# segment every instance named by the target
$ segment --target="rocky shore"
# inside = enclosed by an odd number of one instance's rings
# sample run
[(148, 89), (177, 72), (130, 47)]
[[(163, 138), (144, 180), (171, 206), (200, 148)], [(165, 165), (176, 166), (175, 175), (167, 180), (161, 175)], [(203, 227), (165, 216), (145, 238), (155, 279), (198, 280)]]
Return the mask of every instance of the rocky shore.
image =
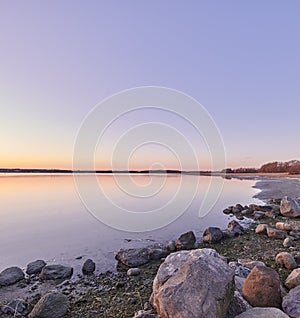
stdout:
[[(223, 213), (236, 217), (228, 224), (228, 228), (224, 230), (212, 226), (205, 230), (200, 241), (191, 230), (166, 244), (158, 244), (137, 249), (120, 250), (115, 254), (118, 261), (118, 273), (108, 272), (95, 276), (95, 263), (89, 259), (82, 263), (82, 274), (72, 279), (73, 271), (71, 267), (60, 265), (48, 265), (42, 260), (37, 260), (28, 264), (25, 271), (17, 267), (10, 267), (0, 273), (0, 293), (1, 317), (57, 318), (62, 317), (118, 317), (122, 318), (211, 317), (300, 317), (300, 205), (298, 200), (287, 197), (272, 199), (265, 205), (250, 204), (246, 207), (239, 204), (224, 209)], [(254, 220), (248, 228), (244, 228), (238, 221), (245, 218)]]

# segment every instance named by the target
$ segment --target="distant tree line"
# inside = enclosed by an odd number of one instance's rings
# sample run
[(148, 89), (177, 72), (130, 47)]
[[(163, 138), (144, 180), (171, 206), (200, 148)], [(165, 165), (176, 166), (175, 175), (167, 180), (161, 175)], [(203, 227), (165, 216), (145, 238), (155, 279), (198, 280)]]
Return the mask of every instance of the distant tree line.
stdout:
[(261, 167), (258, 171), (258, 172), (267, 173), (283, 173), (296, 174), (300, 174), (300, 162), (298, 161), (292, 162), (294, 163), (288, 162), (278, 162), (274, 161), (276, 162), (267, 163), (261, 166)]
[(227, 169), (223, 169), (222, 172), (223, 173), (231, 174), (232, 173), (256, 173), (257, 171), (257, 169), (253, 168), (239, 168), (235, 169), (229, 168), (225, 168)]
[(283, 162), (278, 162), (278, 161), (267, 163), (263, 165), (258, 169), (252, 168), (236, 168), (238, 169), (227, 168), (222, 170), (222, 173), (230, 174), (239, 173), (287, 173), (292, 175), (295, 174), (300, 174), (300, 161), (296, 160), (291, 160), (293, 161)]

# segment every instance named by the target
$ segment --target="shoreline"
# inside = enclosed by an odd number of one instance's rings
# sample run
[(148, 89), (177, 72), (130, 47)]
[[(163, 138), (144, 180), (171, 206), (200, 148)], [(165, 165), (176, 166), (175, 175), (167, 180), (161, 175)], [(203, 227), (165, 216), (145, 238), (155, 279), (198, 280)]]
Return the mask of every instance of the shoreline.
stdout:
[(253, 197), (261, 200), (265, 202), (270, 199), (278, 199), (283, 197), (287, 195), (295, 199), (300, 197), (300, 178), (296, 177), (292, 178), (288, 178), (284, 176), (268, 178), (264, 178), (258, 179), (256, 184), (252, 187), (261, 191)]
[[(97, 316), (110, 318), (115, 317), (132, 318), (135, 312), (143, 309), (143, 304), (147, 303), (152, 291), (153, 280), (162, 261), (154, 260), (140, 267), (141, 275), (131, 277), (126, 274), (127, 268), (117, 267), (117, 273), (107, 272), (98, 274), (94, 276), (81, 276), (62, 282), (40, 282), (38, 278), (30, 278), (24, 283), (20, 282), (15, 285), (0, 288), (0, 305), (14, 299), (29, 297), (26, 301), (33, 305), (39, 300), (40, 296), (44, 294), (49, 290), (55, 289), (67, 295), (71, 305), (69, 311), (65, 317), (70, 318), (84, 318)], [(214, 244), (200, 243), (199, 248), (212, 248), (230, 261), (237, 261), (242, 258), (249, 258), (253, 260), (262, 261), (267, 265), (276, 270), (280, 276), (281, 281), (284, 281), (288, 274), (288, 270), (278, 268), (274, 262), (276, 253), (286, 251), (280, 240), (269, 240), (266, 236), (256, 235), (254, 231), (255, 226), (262, 221), (257, 221), (246, 228), (244, 235), (228, 238)], [(253, 197), (264, 201), (281, 198), (286, 195), (296, 198), (300, 195), (300, 180), (288, 178), (282, 174), (269, 178), (261, 175), (256, 177), (256, 184), (252, 187), (262, 190)], [(269, 218), (263, 221), (273, 226), (276, 221), (285, 221), (280, 216), (277, 220)], [(299, 262), (300, 260), (300, 244), (297, 240), (295, 252), (299, 252)], [(2, 317), (10, 317), (8, 314)]]

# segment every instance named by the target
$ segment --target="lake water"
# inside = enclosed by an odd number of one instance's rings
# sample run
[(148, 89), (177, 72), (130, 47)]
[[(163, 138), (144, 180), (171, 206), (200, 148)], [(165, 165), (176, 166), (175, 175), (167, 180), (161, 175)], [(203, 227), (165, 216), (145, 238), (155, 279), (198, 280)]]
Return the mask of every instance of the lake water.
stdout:
[[(208, 226), (227, 227), (230, 217), (221, 213), (228, 205), (256, 203), (261, 203), (256, 199), (251, 198), (259, 191), (251, 187), (255, 184), (254, 180), (223, 179), (219, 177), (168, 175), (105, 175), (93, 176), (81, 175), (76, 177), (77, 188), (72, 175), (0, 175), (0, 210), (1, 220), (0, 243), (0, 271), (8, 266), (16, 265), (24, 268), (28, 262), (38, 259), (43, 259), (50, 263), (59, 263), (74, 266), (77, 271), (85, 258), (92, 258), (97, 264), (98, 272), (115, 269), (114, 254), (118, 249), (145, 246), (158, 242), (164, 242), (176, 238), (185, 231), (193, 230), (199, 239), (203, 230)], [(216, 197), (223, 183), (222, 192), (211, 210), (205, 215), (198, 210), (204, 200), (206, 191), (209, 186)], [(83, 257), (77, 260), (78, 255)], [(198, 186), (195, 192), (196, 182)]]

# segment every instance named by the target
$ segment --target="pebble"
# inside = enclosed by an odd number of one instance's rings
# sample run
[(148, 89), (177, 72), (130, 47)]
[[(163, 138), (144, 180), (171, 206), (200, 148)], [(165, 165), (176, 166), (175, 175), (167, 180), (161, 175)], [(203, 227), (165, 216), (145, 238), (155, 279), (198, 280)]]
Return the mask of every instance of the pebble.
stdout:
[(129, 270), (128, 268), (127, 275), (130, 276), (136, 276), (140, 275), (140, 269), (138, 268), (130, 268)]
[(283, 244), (284, 247), (292, 247), (293, 245), (293, 240), (290, 238), (288, 237), (284, 239)]

